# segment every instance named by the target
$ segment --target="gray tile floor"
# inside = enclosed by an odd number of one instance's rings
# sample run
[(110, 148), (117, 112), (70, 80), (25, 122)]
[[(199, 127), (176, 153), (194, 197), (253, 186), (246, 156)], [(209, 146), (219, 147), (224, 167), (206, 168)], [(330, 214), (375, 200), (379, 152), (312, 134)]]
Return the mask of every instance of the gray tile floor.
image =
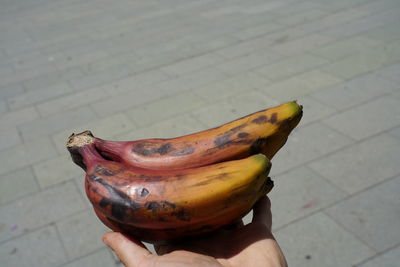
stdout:
[(292, 266), (397, 266), (400, 261), (400, 130), (400, 2), (396, 0), (277, 0), (221, 1), (213, 0), (129, 1), (81, 0), (61, 1), (39, 0), (5, 0), (0, 3), (0, 217), (0, 261), (2, 266), (118, 266), (113, 254), (101, 243), (101, 235), (106, 230), (95, 217), (82, 189), (83, 173), (71, 163), (64, 147), (67, 136), (73, 132), (90, 129), (100, 137), (112, 139), (133, 139), (151, 137), (171, 137), (205, 129), (281, 102), (297, 99), (304, 107), (304, 118), (286, 145), (274, 159), (272, 171), (276, 186), (271, 194), (275, 234)]

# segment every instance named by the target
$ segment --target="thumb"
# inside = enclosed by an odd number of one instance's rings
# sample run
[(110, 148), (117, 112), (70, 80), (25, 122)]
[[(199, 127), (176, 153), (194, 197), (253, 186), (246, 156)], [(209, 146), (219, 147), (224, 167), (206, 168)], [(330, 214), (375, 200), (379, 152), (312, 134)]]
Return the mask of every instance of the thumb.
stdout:
[(116, 232), (110, 232), (103, 235), (103, 242), (113, 250), (124, 265), (128, 267), (135, 267), (142, 263), (147, 259), (148, 259), (152, 256), (151, 252), (146, 249), (142, 243), (136, 240), (130, 239), (120, 233)]

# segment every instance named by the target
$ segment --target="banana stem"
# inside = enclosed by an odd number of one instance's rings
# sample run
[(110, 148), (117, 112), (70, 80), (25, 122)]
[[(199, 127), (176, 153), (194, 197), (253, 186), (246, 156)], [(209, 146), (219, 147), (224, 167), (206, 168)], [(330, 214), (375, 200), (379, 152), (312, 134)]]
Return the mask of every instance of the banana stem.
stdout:
[(93, 142), (96, 148), (100, 151), (102, 155), (111, 159), (118, 162), (122, 161), (121, 157), (119, 156), (124, 154), (124, 151), (129, 142), (125, 142), (119, 141), (120, 142), (113, 141), (109, 141), (103, 140), (99, 138), (93, 137)]
[(78, 134), (72, 134), (68, 139), (67, 148), (71, 155), (73, 162), (79, 166), (86, 171), (87, 167), (92, 165), (96, 162), (105, 161), (105, 160), (97, 151), (94, 145), (94, 137), (90, 131), (86, 131)]

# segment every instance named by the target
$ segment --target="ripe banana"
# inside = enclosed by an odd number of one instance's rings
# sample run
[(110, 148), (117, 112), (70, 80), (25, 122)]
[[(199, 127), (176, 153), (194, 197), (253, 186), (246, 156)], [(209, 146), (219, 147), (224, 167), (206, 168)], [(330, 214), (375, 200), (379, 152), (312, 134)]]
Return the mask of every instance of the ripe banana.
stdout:
[(213, 231), (242, 217), (249, 212), (256, 201), (272, 189), (273, 183), (268, 176), (271, 165), (268, 159), (262, 154), (253, 155), (243, 159), (228, 161), (211, 165), (195, 168), (165, 171), (156, 171), (140, 168), (117, 162), (104, 159), (97, 151), (93, 138), (85, 134), (79, 134), (70, 136), (67, 146), (72, 156), (73, 160), (86, 170), (85, 186), (87, 195), (91, 202), (99, 219), (113, 230), (120, 231), (144, 241), (155, 243), (168, 240), (172, 240)]
[(257, 112), (215, 128), (184, 136), (168, 139), (150, 139), (120, 142), (103, 140), (95, 137), (87, 130), (86, 134), (89, 138), (93, 138), (95, 146), (104, 157), (138, 167), (156, 170), (184, 169), (208, 165), (229, 160), (243, 158), (255, 154), (261, 153), (271, 159), (275, 154), (285, 143), (290, 133), (299, 122), (302, 116), (302, 106), (293, 101), (278, 106)]

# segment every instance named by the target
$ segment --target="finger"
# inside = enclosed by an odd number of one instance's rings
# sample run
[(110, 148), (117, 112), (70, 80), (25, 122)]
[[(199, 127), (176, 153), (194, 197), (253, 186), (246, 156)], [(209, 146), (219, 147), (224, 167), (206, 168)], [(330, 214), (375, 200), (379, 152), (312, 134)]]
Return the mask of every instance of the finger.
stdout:
[(254, 205), (253, 210), (253, 216), (252, 221), (253, 223), (258, 222), (256, 223), (261, 223), (267, 226), (270, 231), (271, 229), (272, 224), (271, 203), (267, 196), (264, 196)]
[(126, 265), (124, 266), (132, 267), (139, 266), (138, 264), (143, 261), (144, 258), (152, 255), (144, 246), (141, 242), (133, 239), (129, 239), (120, 233), (116, 232), (110, 232), (103, 235), (103, 242), (113, 250), (121, 261)]

